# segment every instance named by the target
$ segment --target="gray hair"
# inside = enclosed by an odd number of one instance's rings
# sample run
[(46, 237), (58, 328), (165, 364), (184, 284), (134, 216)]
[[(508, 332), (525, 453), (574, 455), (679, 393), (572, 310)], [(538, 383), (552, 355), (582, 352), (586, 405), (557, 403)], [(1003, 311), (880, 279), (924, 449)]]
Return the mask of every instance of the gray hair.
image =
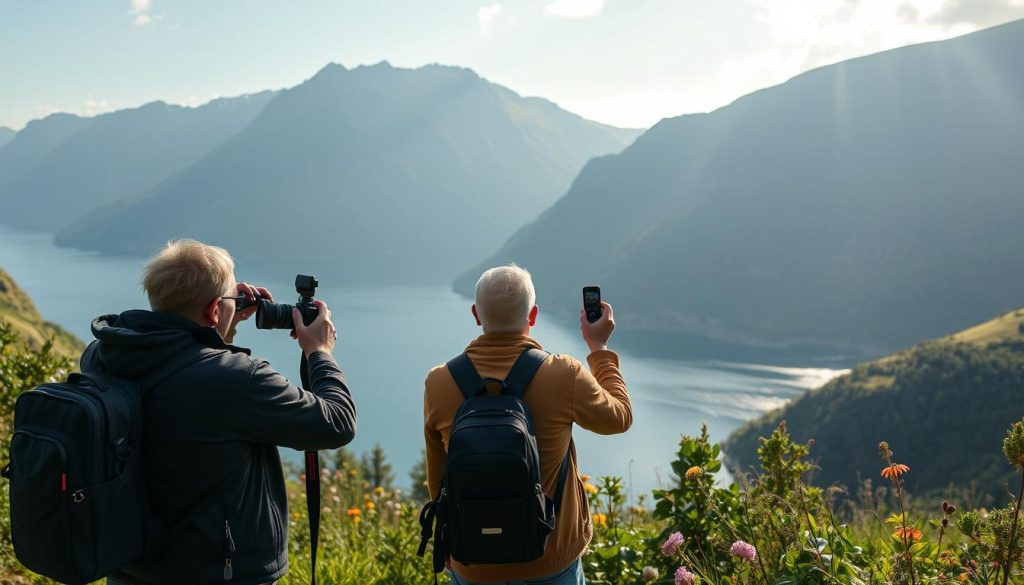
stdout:
[(234, 282), (234, 263), (230, 255), (225, 249), (189, 239), (170, 240), (149, 262), (144, 269), (143, 285), (152, 309), (159, 312), (171, 312), (187, 315), (200, 311), (215, 298), (226, 294)]
[(476, 284), (475, 293), (475, 301), (477, 313), (485, 333), (518, 333), (528, 326), (530, 313), (536, 302), (536, 295), (530, 272), (514, 264), (490, 268), (483, 273)]

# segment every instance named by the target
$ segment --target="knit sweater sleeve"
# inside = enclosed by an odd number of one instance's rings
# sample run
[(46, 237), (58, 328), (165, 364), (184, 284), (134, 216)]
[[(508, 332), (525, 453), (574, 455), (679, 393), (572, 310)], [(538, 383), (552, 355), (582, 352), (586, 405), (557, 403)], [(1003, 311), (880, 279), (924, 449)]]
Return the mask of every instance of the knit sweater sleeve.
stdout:
[(572, 404), (574, 421), (582, 427), (595, 433), (608, 435), (622, 433), (628, 430), (632, 423), (632, 409), (626, 384), (619, 370), (619, 359), (617, 353), (607, 350), (600, 350), (591, 353), (587, 359), (590, 371), (583, 368), (581, 363), (576, 367)]

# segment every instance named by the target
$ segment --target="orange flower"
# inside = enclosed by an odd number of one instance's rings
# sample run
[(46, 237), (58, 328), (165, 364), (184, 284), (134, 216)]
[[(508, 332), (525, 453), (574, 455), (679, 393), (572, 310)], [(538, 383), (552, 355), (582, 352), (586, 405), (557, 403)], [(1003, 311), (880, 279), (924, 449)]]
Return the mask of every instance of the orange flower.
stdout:
[(585, 483), (590, 481), (591, 477), (590, 475), (586, 474), (582, 474), (580, 477), (581, 481), (583, 481)]
[(703, 473), (703, 469), (699, 466), (694, 466), (685, 471), (685, 479), (692, 481), (698, 479)]
[(596, 486), (590, 483), (585, 483), (583, 487), (586, 492), (592, 494), (598, 494), (599, 490)]
[(347, 510), (347, 515), (350, 517), (356, 517), (360, 516), (361, 512), (361, 510), (360, 509), (356, 507), (352, 507)]
[(598, 513), (593, 515), (593, 521), (596, 526), (606, 526), (607, 522), (607, 516), (604, 514)]
[(894, 480), (910, 470), (910, 469), (906, 464), (893, 464), (882, 469), (881, 475), (887, 479)]
[(922, 532), (915, 528), (909, 526), (905, 528), (901, 526), (897, 528), (892, 537), (902, 540), (906, 540), (912, 542), (919, 540), (922, 536)]
[(365, 507), (369, 510), (375, 510), (376, 506), (374, 502), (370, 501), (365, 502)]

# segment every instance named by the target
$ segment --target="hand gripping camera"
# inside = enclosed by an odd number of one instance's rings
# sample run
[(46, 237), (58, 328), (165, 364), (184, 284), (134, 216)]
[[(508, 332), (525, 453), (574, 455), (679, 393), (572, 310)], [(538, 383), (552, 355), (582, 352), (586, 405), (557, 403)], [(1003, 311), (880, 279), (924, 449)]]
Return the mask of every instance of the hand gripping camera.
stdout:
[(298, 274), (295, 280), (295, 286), (299, 296), (297, 303), (293, 305), (282, 303), (275, 303), (257, 296), (255, 302), (257, 308), (255, 318), (257, 329), (293, 329), (292, 309), (297, 308), (301, 313), (304, 325), (309, 326), (317, 317), (320, 311), (313, 303), (315, 291), (318, 285), (318, 280), (314, 276)]

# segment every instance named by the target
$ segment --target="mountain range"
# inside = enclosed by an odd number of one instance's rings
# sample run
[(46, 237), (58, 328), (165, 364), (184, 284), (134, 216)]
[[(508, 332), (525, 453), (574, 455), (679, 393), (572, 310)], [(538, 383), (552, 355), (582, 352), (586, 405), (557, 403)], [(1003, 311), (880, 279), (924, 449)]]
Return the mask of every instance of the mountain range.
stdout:
[(878, 444), (885, 440), (895, 452), (897, 461), (911, 467), (904, 479), (913, 493), (951, 497), (942, 490), (949, 485), (974, 486), (977, 496), (992, 498), (979, 505), (1001, 504), (1006, 496), (1005, 485), (1019, 483), (1019, 473), (1005, 461), (1000, 449), (1007, 428), (1024, 417), (1021, 390), (1024, 386), (1024, 309), (1020, 309), (947, 337), (923, 343), (885, 358), (860, 365), (847, 374), (736, 430), (723, 445), (733, 470), (747, 471), (756, 460), (760, 437), (767, 437), (782, 420), (795, 440), (801, 442), (814, 438), (812, 457), (820, 468), (813, 479), (820, 485), (842, 484), (855, 494), (864, 480), (882, 481), (878, 472), (884, 465), (878, 456)]
[(348, 284), (372, 283), (445, 284), (464, 268), (497, 249), (506, 238), (562, 195), (587, 159), (622, 150), (640, 132), (609, 127), (580, 118), (541, 98), (524, 98), (465, 69), (441, 66), (401, 69), (384, 63), (350, 69), (332, 63), (301, 85), (277, 93), (245, 128), (180, 172), (175, 173), (151, 189), (99, 209), (58, 233), (57, 244), (120, 254), (152, 250), (171, 237), (187, 236), (224, 245), (245, 265), (294, 272), (314, 272)]
[(16, 134), (15, 130), (5, 127), (0, 127), (0, 149), (7, 144), (13, 139)]
[(812, 70), (780, 85), (750, 94), (712, 113), (683, 116), (659, 122), (622, 153), (590, 160), (565, 196), (510, 238), (497, 253), (460, 275), (453, 286), (468, 297), (482, 269), (513, 260), (533, 271), (542, 307), (578, 311), (581, 285), (598, 284), (617, 308), (624, 333), (658, 340), (653, 350), (671, 354), (693, 337), (697, 343), (832, 355), (878, 356), (923, 339), (942, 336), (1019, 305), (1024, 295), (1024, 271), (1016, 269), (1024, 246), (1024, 69), (1024, 20), (950, 40), (909, 46)]
[(0, 221), (9, 225), (36, 230), (53, 231), (63, 227), (101, 206), (146, 192), (169, 176), (187, 167), (249, 123), (273, 95), (270, 91), (238, 98), (218, 99), (199, 107), (192, 108), (155, 102), (138, 107), (87, 118), (66, 114), (57, 114), (29, 124), (0, 150), (0, 201), (5, 213)]

